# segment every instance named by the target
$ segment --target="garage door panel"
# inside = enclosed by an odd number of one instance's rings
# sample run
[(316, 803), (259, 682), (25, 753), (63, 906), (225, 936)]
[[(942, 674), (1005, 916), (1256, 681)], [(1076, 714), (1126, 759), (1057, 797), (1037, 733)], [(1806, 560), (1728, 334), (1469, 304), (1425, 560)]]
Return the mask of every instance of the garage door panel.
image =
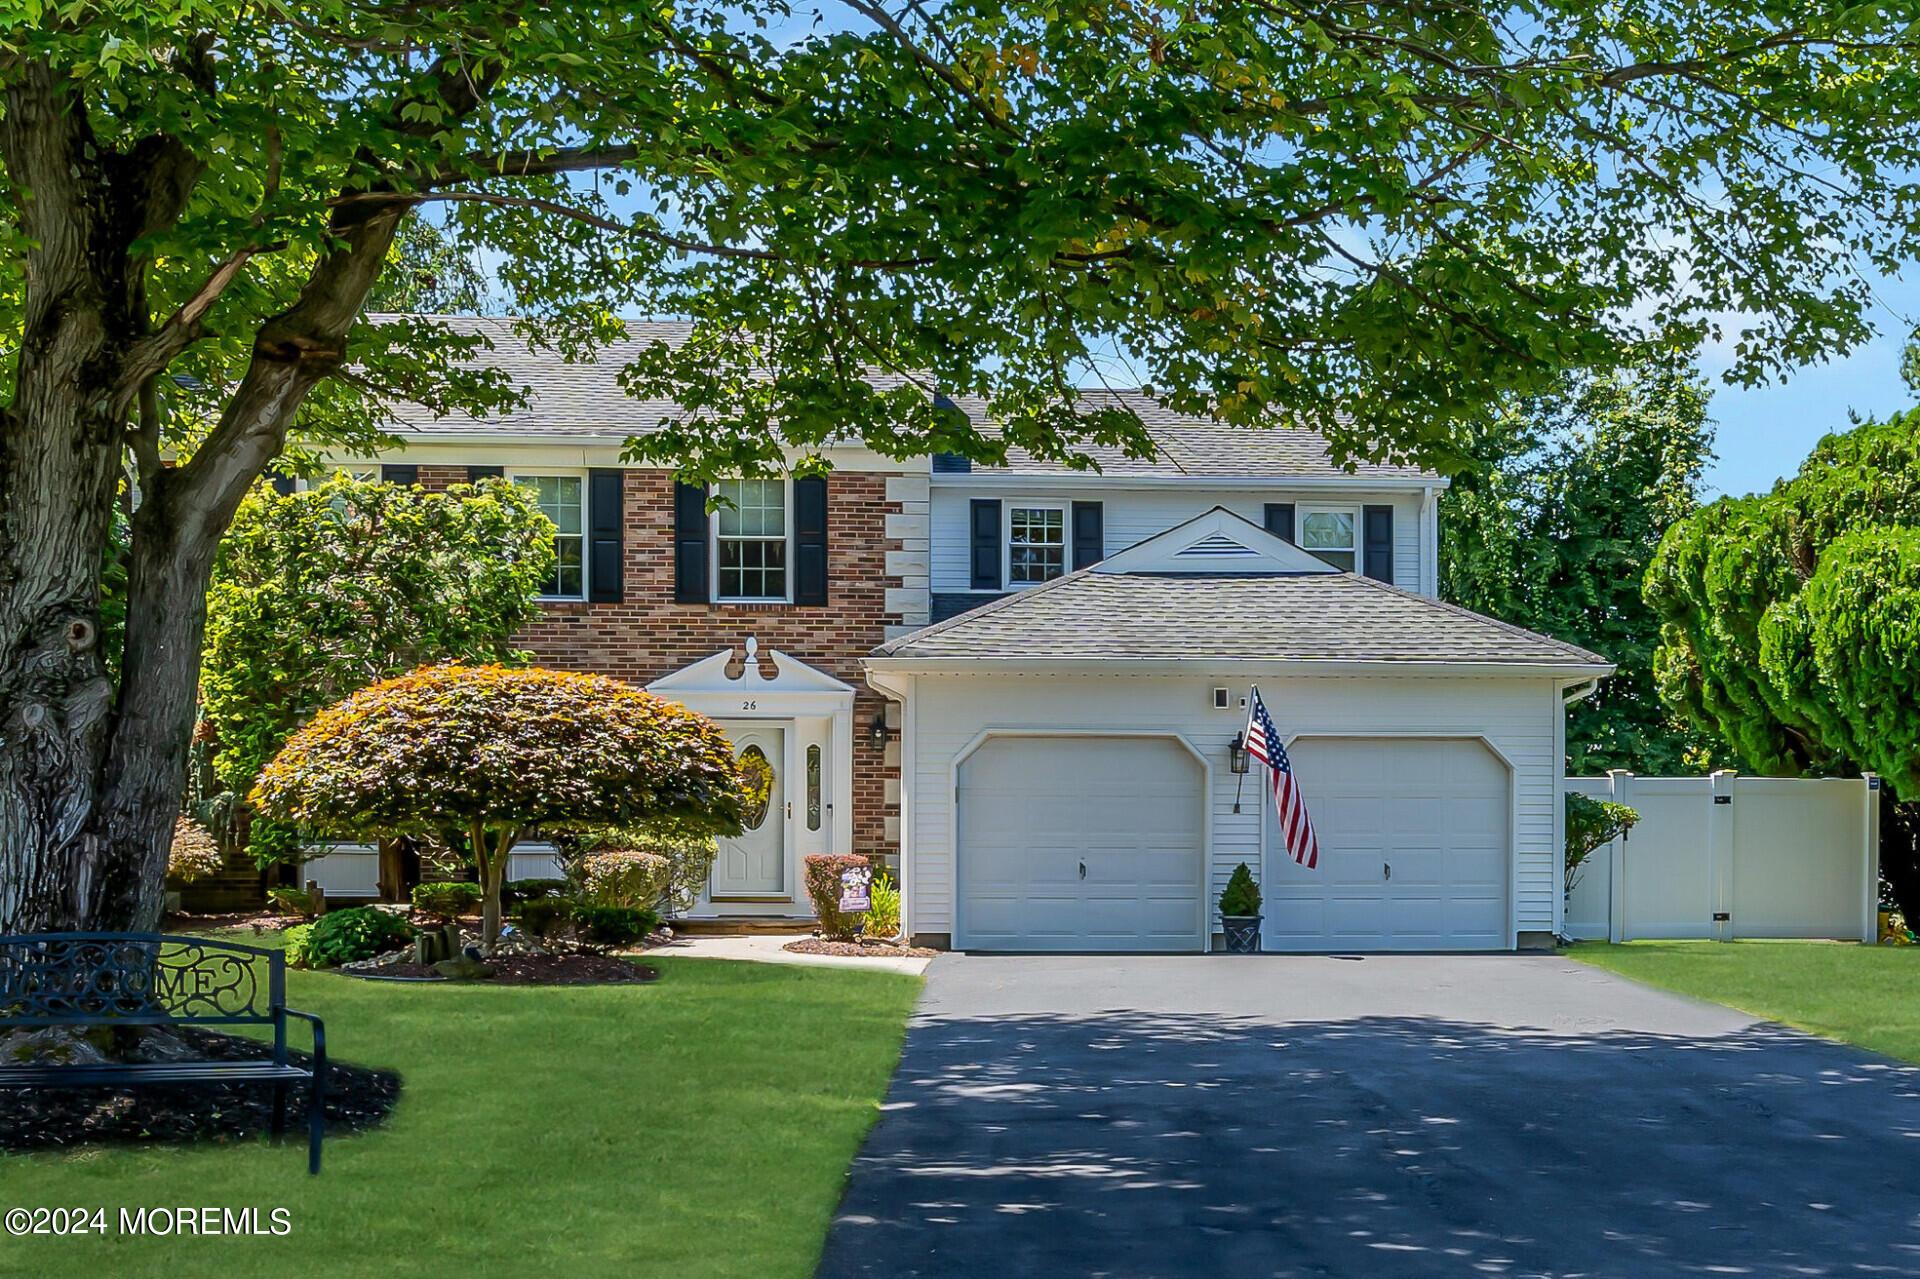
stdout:
[(1305, 950), (1339, 947), (1388, 949), (1503, 948), (1509, 945), (1509, 779), (1505, 765), (1480, 742), (1464, 739), (1307, 739), (1289, 748), (1320, 838), (1319, 872), (1306, 872), (1284, 859), (1270, 816), (1267, 948)]
[(1081, 738), (1009, 737), (986, 742), (960, 768), (958, 831), (958, 942), (974, 949), (1193, 950), (1204, 948), (1202, 771), (1186, 749), (1165, 738)]

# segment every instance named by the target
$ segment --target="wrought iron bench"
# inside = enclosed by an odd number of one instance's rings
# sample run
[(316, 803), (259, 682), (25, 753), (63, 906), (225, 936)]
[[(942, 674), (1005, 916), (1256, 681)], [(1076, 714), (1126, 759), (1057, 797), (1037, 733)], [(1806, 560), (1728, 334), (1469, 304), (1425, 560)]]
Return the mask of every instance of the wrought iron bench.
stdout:
[[(53, 933), (0, 936), (0, 1031), (35, 1027), (272, 1026), (272, 1052), (269, 1060), (23, 1065), (0, 1062), (0, 1087), (138, 1087), (206, 1082), (271, 1084), (273, 1091), (271, 1130), (276, 1140), (285, 1132), (289, 1088), (305, 1080), (310, 1173), (319, 1173), (327, 1070), (324, 1027), (320, 1018), (285, 1006), (285, 957), (278, 951), (215, 940), (152, 934), (98, 933)], [(312, 1069), (293, 1064), (288, 1057), (287, 1019), (309, 1022), (313, 1040)]]

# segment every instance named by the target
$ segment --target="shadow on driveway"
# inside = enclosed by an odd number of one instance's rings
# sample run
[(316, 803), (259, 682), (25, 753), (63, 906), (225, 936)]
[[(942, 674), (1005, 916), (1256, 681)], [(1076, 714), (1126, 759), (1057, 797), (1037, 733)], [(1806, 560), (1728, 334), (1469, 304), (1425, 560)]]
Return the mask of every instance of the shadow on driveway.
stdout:
[(856, 1162), (819, 1276), (1196, 1276), (1746, 1275), (1920, 1274), (1920, 1071), (1765, 1024), (1727, 1035), (1686, 1039), (1623, 1031), (1575, 1038), (1409, 1016), (1281, 1024), (1214, 1014), (1112, 1013), (1073, 1018), (1037, 1016), (927, 1018), (914, 1025), (883, 1116)]

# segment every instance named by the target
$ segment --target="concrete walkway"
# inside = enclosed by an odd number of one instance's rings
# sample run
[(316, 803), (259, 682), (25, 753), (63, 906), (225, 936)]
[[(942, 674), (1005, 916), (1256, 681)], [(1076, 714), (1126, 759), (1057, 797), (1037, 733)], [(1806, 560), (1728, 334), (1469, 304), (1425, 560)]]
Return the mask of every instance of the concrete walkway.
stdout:
[(854, 968), (875, 971), (890, 971), (920, 975), (932, 961), (928, 958), (898, 957), (849, 957), (793, 953), (781, 949), (788, 942), (809, 936), (808, 931), (786, 934), (762, 934), (711, 936), (682, 936), (665, 946), (651, 948), (648, 953), (800, 965)]
[(1254, 1276), (1588, 1276), (1920, 1274), (1920, 1071), (1550, 956), (1035, 958), (944, 956), (935, 962), (882, 1118), (858, 1159), (819, 1270), (820, 1276), (1249, 1279)]

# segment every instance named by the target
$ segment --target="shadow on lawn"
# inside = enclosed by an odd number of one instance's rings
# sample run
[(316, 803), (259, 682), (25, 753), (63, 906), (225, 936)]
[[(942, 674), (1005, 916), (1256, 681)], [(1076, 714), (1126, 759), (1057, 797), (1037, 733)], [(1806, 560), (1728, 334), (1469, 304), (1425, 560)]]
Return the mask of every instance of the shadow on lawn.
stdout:
[(914, 1026), (884, 1114), (857, 1161), (819, 1271), (820, 1276), (1221, 1276), (1824, 1274), (1847, 1272), (1920, 1275), (1920, 1070), (1764, 1025), (1731, 1037), (1694, 1040), (1619, 1033), (1574, 1039), (1414, 1017), (1280, 1025), (1220, 1017), (1116, 1013), (1085, 1019), (930, 1020)]

